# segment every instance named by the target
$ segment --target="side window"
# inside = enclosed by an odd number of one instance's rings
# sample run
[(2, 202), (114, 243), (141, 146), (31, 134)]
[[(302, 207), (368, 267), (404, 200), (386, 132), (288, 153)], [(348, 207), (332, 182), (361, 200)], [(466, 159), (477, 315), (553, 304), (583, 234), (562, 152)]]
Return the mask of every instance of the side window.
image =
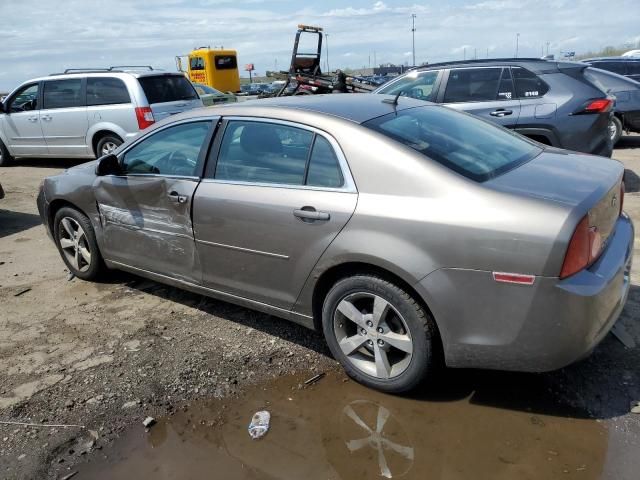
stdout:
[(193, 70), (204, 70), (205, 66), (204, 65), (204, 59), (201, 57), (191, 57), (190, 60), (190, 69)]
[(502, 73), (501, 79), (499, 85), (497, 97), (498, 100), (508, 100), (515, 99), (514, 85), (512, 79), (511, 70), (508, 68), (503, 68)]
[(43, 98), (43, 109), (48, 109), (67, 108), (83, 106), (85, 103), (81, 95), (82, 89), (82, 79), (73, 79), (50, 81), (46, 81), (44, 85)]
[(501, 75), (501, 68), (470, 68), (466, 69), (451, 69), (444, 97), (444, 103), (487, 101), (492, 101), (496, 99)]
[(606, 70), (622, 75), (626, 73), (625, 62), (601, 61), (596, 62), (592, 62), (592, 65), (598, 68)]
[(152, 134), (126, 152), (122, 164), (125, 172), (129, 174), (156, 174), (172, 176), (198, 176), (198, 158), (202, 147), (211, 125), (210, 121), (197, 122), (182, 124), (167, 128)]
[(126, 86), (122, 80), (117, 78), (99, 78), (89, 77), (87, 80), (87, 105), (91, 106), (121, 104), (126, 104), (131, 102), (131, 100)]
[(38, 94), (39, 88), (38, 84), (34, 84), (23, 87), (9, 102), (9, 108), (11, 112), (16, 112), (29, 111), (37, 109)]
[(640, 61), (631, 61), (633, 62), (628, 62), (626, 65), (626, 75), (640, 75)]
[(432, 96), (439, 72), (439, 70), (424, 72), (412, 72), (394, 82), (387, 86), (381, 88), (378, 93), (383, 94), (396, 95), (402, 91), (401, 95), (423, 100), (432, 100)]
[(321, 136), (317, 135), (315, 139), (309, 163), (306, 185), (331, 188), (340, 188), (343, 184), (343, 178), (339, 163), (334, 150), (328, 140)]
[(530, 71), (520, 67), (511, 68), (515, 84), (516, 94), (517, 98), (534, 98), (541, 97), (548, 92), (549, 88), (545, 82), (540, 79), (537, 75)]
[(306, 165), (313, 138), (313, 133), (303, 129), (277, 124), (257, 122), (235, 121), (230, 121), (225, 130), (216, 167), (215, 179), (247, 182), (298, 185), (304, 185)]

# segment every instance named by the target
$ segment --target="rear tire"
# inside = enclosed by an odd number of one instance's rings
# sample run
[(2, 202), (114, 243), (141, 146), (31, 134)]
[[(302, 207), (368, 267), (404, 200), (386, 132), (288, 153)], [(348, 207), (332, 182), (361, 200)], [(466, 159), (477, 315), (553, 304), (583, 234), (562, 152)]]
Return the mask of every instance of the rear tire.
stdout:
[(623, 125), (621, 120), (618, 117), (614, 116), (610, 119), (609, 126), (609, 132), (613, 147), (619, 141), (622, 135), (623, 131)]
[(54, 220), (54, 240), (64, 262), (72, 274), (84, 280), (95, 280), (106, 270), (96, 240), (94, 230), (88, 217), (76, 209), (69, 207), (63, 207), (56, 214)]
[(13, 158), (10, 154), (8, 150), (2, 141), (0, 139), (0, 167), (4, 167), (9, 165), (9, 164), (13, 162)]
[(326, 295), (322, 311), (322, 319), (324, 336), (333, 355), (342, 365), (349, 376), (360, 383), (381, 391), (393, 393), (405, 392), (416, 388), (435, 370), (436, 358), (434, 351), (437, 336), (435, 324), (428, 312), (406, 291), (394, 284), (378, 277), (367, 275), (356, 275), (339, 280)]
[(106, 155), (113, 153), (123, 142), (120, 138), (115, 135), (108, 135), (101, 138), (98, 142), (96, 148), (96, 157), (99, 158)]

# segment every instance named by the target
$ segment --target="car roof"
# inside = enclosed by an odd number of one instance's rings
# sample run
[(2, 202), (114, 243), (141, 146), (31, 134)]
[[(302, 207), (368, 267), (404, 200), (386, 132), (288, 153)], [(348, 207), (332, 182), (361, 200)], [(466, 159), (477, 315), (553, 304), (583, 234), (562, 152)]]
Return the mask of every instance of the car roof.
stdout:
[(249, 115), (262, 116), (271, 109), (279, 118), (288, 111), (301, 111), (333, 116), (359, 124), (378, 117), (391, 113), (417, 107), (422, 107), (435, 104), (425, 101), (404, 97), (398, 98), (398, 105), (393, 105), (396, 95), (348, 94), (326, 94), (324, 95), (303, 95), (252, 100), (244, 102), (192, 110), (170, 117), (174, 120), (179, 120), (209, 116), (218, 114), (222, 116), (238, 116)]
[(583, 62), (602, 61), (602, 60), (618, 62), (640, 62), (640, 58), (638, 57), (626, 57), (617, 56), (613, 57), (595, 57), (583, 60), (580, 60)]
[(535, 73), (549, 73), (556, 72), (562, 69), (571, 68), (583, 68), (584, 66), (577, 62), (547, 60), (538, 58), (495, 58), (493, 59), (464, 60), (434, 63), (421, 67), (412, 70), (424, 71), (452, 66), (459, 67), (496, 66), (520, 66), (529, 70)]
[(89, 70), (65, 73), (53, 73), (47, 76), (32, 79), (25, 83), (55, 79), (56, 80), (69, 78), (98, 77), (104, 77), (106, 76), (119, 78), (128, 77), (138, 78), (160, 76), (185, 76), (180, 72), (171, 72), (159, 70), (142, 71), (110, 70), (102, 70), (97, 69), (93, 70)]

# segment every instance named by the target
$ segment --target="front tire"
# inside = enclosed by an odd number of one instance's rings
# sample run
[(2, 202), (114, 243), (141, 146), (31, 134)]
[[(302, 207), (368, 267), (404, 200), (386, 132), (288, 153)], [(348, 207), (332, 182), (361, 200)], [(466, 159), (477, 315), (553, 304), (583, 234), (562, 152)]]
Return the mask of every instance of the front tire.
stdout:
[(610, 119), (609, 128), (609, 132), (613, 147), (619, 141), (622, 135), (623, 131), (623, 125), (621, 120), (618, 117), (614, 116)]
[(101, 138), (98, 142), (96, 148), (96, 157), (101, 157), (113, 153), (123, 142), (120, 138), (114, 135), (108, 135)]
[(89, 219), (82, 213), (74, 208), (64, 207), (57, 212), (54, 219), (54, 240), (64, 262), (72, 274), (84, 280), (94, 280), (99, 277), (105, 268), (97, 244), (94, 230)]
[(434, 321), (421, 305), (408, 293), (396, 285), (381, 278), (368, 275), (356, 275), (338, 281), (328, 293), (323, 304), (322, 317), (324, 335), (332, 354), (342, 365), (348, 375), (358, 382), (381, 391), (399, 393), (414, 389), (424, 381), (435, 367), (434, 343), (437, 335)]
[(13, 158), (10, 154), (8, 150), (2, 141), (0, 141), (0, 167), (4, 167), (9, 165), (13, 160)]

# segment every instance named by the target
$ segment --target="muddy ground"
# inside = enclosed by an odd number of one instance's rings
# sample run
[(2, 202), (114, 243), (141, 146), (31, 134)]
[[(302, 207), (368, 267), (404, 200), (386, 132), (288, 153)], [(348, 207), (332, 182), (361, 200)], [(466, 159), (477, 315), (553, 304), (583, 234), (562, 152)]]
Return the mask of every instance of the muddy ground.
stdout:
[[(398, 442), (412, 443), (415, 461), (404, 478), (466, 478), (475, 471), (475, 478), (541, 478), (588, 478), (635, 479), (640, 467), (640, 416), (628, 412), (640, 398), (640, 347), (628, 348), (610, 334), (588, 359), (561, 371), (540, 375), (476, 371), (445, 371), (437, 385), (404, 399), (387, 397), (344, 381), (318, 334), (282, 320), (117, 272), (99, 285), (68, 278), (68, 273), (40, 223), (34, 201), (40, 180), (78, 162), (63, 160), (28, 160), (0, 170), (0, 181), (7, 195), (0, 203), (0, 478), (62, 478), (79, 470), (78, 478), (135, 478), (190, 478), (248, 478), (374, 478), (381, 475), (379, 461), (370, 469), (358, 467), (358, 452), (345, 451), (331, 422), (318, 422), (332, 411), (346, 411), (354, 400), (356, 407), (379, 412), (381, 404), (401, 417), (398, 422), (411, 427)], [(293, 452), (300, 461), (300, 470), (241, 470), (252, 475), (235, 475), (233, 468), (252, 465), (238, 458), (256, 453), (242, 448), (233, 457), (240, 465), (206, 453), (221, 447), (213, 432), (220, 423), (244, 431), (254, 408), (267, 404), (286, 406), (286, 401), (306, 408), (288, 416), (309, 418), (318, 415), (306, 436), (294, 435), (296, 444), (310, 442), (309, 448)], [(613, 155), (627, 166), (626, 210), (640, 226), (640, 136), (624, 137)], [(640, 343), (640, 260), (636, 258), (629, 301), (620, 321), (633, 341)], [(297, 389), (297, 384), (319, 372), (334, 372), (311, 388)], [(203, 449), (202, 457), (192, 458), (175, 446), (185, 444)], [(206, 468), (213, 457), (230, 468), (218, 475)], [(141, 422), (147, 417), (165, 418), (146, 435)], [(438, 469), (420, 453), (440, 448)], [(68, 427), (25, 426), (1, 422), (72, 425)], [(404, 470), (407, 456), (400, 456), (394, 468)], [(563, 454), (567, 457), (552, 468), (546, 463)], [(323, 444), (327, 453), (312, 471)], [(233, 416), (215, 415), (236, 405)], [(158, 441), (164, 431), (172, 432), (168, 440)], [(509, 448), (487, 449), (492, 442)], [(272, 439), (282, 438), (275, 424)], [(149, 457), (148, 446), (156, 448), (155, 456)], [(270, 449), (271, 459), (283, 452)], [(310, 411), (314, 399), (324, 400)], [(244, 442), (235, 432), (231, 438)], [(349, 402), (338, 403), (345, 394)], [(467, 456), (468, 463), (455, 460)], [(150, 464), (159, 468), (145, 471)]]

